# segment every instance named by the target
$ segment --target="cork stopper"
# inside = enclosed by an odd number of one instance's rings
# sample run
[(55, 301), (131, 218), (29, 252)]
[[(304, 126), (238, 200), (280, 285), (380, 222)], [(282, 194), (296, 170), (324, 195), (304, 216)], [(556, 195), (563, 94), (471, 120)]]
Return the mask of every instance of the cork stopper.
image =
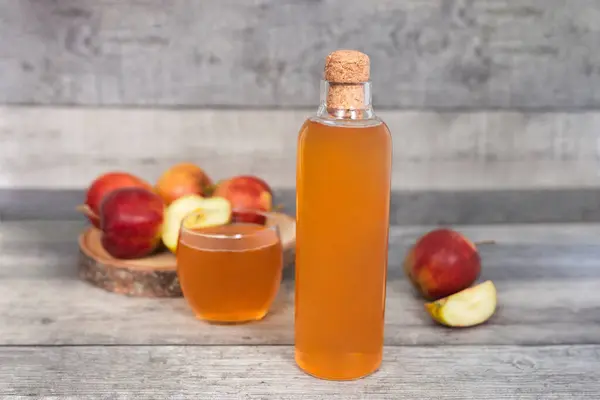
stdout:
[(333, 52), (326, 57), (324, 78), (329, 84), (326, 101), (328, 110), (332, 113), (339, 114), (339, 110), (360, 110), (365, 108), (365, 92), (363, 83), (368, 82), (370, 71), (370, 61), (368, 56), (358, 51), (350, 50), (339, 50)]
[(326, 57), (325, 68), (325, 80), (335, 83), (362, 83), (369, 81), (370, 67), (370, 61), (367, 55), (358, 51), (350, 50), (339, 50), (331, 53)]

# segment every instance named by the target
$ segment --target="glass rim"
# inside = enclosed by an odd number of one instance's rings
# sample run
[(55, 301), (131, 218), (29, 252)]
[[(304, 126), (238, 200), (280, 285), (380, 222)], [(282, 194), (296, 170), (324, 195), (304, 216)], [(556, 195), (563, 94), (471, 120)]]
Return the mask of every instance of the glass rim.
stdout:
[[(243, 224), (249, 224), (259, 226), (263, 228), (255, 231), (244, 233), (221, 234), (200, 232), (183, 226), (186, 220), (194, 215), (197, 211), (192, 211), (182, 219), (180, 229), (180, 240), (182, 235), (201, 237), (208, 239), (223, 240), (236, 240), (254, 237), (262, 235), (271, 231), (275, 231), (279, 236), (277, 225), (269, 226), (251, 222), (237, 222)], [(235, 212), (240, 213), (250, 213), (259, 215), (265, 217), (266, 221), (272, 213), (270, 212), (247, 208), (231, 208), (231, 214), (232, 218)], [(210, 229), (211, 227), (201, 228), (199, 229)]]

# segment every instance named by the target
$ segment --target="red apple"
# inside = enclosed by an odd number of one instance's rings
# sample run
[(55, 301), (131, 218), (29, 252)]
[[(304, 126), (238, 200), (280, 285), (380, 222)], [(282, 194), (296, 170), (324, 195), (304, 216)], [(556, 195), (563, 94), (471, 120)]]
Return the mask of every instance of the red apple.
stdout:
[(91, 184), (87, 190), (85, 204), (79, 208), (96, 228), (100, 228), (100, 221), (99, 216), (101, 203), (106, 196), (115, 190), (128, 187), (136, 187), (151, 190), (152, 188), (150, 184), (142, 179), (126, 172), (115, 171), (106, 173), (96, 178)]
[(267, 218), (263, 213), (255, 212), (250, 210), (246, 211), (242, 210), (232, 210), (232, 223), (249, 223), (266, 226)]
[(231, 204), (234, 210), (246, 210), (271, 211), (273, 206), (272, 201), (272, 191), (268, 184), (263, 180), (254, 176), (238, 176), (219, 182), (212, 196), (227, 198)]
[(164, 218), (165, 206), (160, 196), (148, 190), (140, 188), (122, 188), (109, 194), (102, 203), (100, 213), (102, 236), (102, 244), (106, 251), (114, 257), (124, 259), (140, 258), (149, 255), (157, 249), (161, 242), (162, 227)]
[(158, 180), (156, 186), (156, 191), (162, 198), (167, 206), (179, 198), (189, 195), (198, 195), (203, 196), (207, 195), (213, 184), (210, 178), (201, 168), (194, 164), (190, 163), (180, 163), (165, 171)]
[(439, 299), (458, 292), (471, 286), (480, 274), (481, 268), (480, 258), (475, 244), (461, 234), (450, 229), (436, 229), (422, 236), (410, 250), (404, 261), (404, 269), (406, 274), (415, 287), (428, 299)]

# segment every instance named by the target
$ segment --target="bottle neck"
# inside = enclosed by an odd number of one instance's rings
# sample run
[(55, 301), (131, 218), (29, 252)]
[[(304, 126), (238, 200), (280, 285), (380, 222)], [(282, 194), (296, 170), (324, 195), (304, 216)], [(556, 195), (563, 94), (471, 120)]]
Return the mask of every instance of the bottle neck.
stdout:
[(357, 120), (374, 118), (374, 114), (371, 102), (371, 82), (355, 83), (338, 83), (322, 80), (321, 83), (320, 106), (316, 116), (337, 119), (346, 119)]

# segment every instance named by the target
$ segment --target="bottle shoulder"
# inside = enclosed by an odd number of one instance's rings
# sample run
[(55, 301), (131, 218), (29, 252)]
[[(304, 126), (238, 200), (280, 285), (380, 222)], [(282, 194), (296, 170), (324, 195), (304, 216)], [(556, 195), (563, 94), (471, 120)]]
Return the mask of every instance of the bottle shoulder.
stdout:
[(307, 118), (299, 131), (298, 138), (300, 146), (314, 140), (319, 144), (322, 138), (328, 138), (327, 140), (335, 139), (352, 140), (364, 140), (359, 137), (368, 137), (372, 140), (381, 140), (382, 142), (391, 142), (392, 136), (387, 125), (380, 119), (371, 119), (367, 124), (365, 120), (346, 121), (342, 124), (325, 123), (319, 118)]

